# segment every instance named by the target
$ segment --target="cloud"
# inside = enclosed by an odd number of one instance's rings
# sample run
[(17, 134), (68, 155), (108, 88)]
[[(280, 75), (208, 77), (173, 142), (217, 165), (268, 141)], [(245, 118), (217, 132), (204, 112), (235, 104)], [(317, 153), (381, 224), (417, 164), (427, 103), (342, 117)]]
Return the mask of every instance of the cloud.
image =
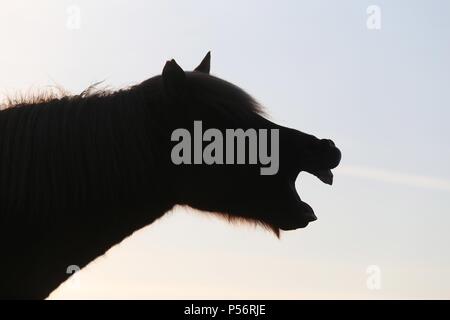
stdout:
[(446, 191), (450, 191), (450, 180), (449, 180), (427, 176), (410, 174), (370, 167), (350, 165), (351, 166), (342, 166), (337, 169), (338, 174), (359, 178), (374, 180), (382, 182), (405, 185), (408, 186), (423, 188)]

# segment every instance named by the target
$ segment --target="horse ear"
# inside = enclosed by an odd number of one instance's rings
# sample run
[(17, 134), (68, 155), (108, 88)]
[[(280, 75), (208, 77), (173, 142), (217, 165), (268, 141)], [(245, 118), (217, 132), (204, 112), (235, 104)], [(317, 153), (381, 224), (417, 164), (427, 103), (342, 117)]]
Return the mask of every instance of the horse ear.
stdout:
[(164, 85), (164, 89), (166, 90), (169, 95), (176, 94), (180, 93), (183, 90), (186, 78), (185, 73), (182, 69), (176, 62), (173, 58), (171, 61), (167, 61), (163, 69), (162, 76)]
[(206, 55), (202, 61), (199, 66), (196, 67), (194, 71), (196, 71), (208, 74), (210, 73), (210, 63), (211, 57), (210, 50)]

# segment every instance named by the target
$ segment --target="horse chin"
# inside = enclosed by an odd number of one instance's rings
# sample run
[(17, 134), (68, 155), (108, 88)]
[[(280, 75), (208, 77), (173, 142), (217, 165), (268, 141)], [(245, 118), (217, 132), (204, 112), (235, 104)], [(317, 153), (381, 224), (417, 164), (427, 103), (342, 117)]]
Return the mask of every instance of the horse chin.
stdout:
[(309, 223), (314, 221), (318, 219), (317, 218), (313, 213), (311, 216), (306, 217), (303, 215), (298, 215), (298, 217), (282, 223), (278, 225), (279, 230), (288, 231), (304, 228), (307, 227)]
[[(311, 222), (318, 220), (311, 206), (305, 202), (302, 201), (297, 191), (295, 182), (299, 176), (296, 174), (294, 179), (289, 179), (290, 194), (289, 199), (286, 203), (290, 203), (287, 208), (286, 212), (284, 213), (281, 221), (278, 221), (277, 226), (280, 230), (286, 231), (304, 228)], [(319, 170), (319, 171), (312, 173), (316, 176), (323, 182), (328, 184), (332, 184), (333, 176), (330, 170)]]
[(301, 200), (295, 188), (295, 184), (290, 182), (290, 190), (289, 195), (285, 202), (288, 206), (284, 206), (284, 210), (280, 214), (275, 224), (278, 228), (284, 231), (293, 230), (301, 228), (305, 228), (310, 222), (317, 220), (317, 218), (312, 208), (306, 203)]
[(318, 220), (312, 208), (306, 203), (298, 199), (294, 209), (290, 212), (289, 217), (284, 220), (279, 226), (280, 229), (285, 231), (289, 230), (293, 230), (301, 228), (305, 228), (311, 222)]

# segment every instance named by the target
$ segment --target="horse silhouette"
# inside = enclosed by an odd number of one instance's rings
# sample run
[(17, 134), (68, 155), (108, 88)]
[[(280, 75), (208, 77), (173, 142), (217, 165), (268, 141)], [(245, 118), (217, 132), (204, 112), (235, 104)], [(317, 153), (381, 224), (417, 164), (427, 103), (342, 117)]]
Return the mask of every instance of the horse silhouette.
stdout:
[[(210, 53), (193, 72), (184, 72), (174, 60), (167, 61), (161, 74), (129, 88), (113, 92), (99, 91), (92, 93), (22, 102), (0, 111), (0, 251), (2, 255), (0, 266), (0, 298), (43, 299), (71, 275), (67, 271), (69, 266), (83, 267), (137, 230), (155, 221), (176, 205), (183, 205), (220, 215), (231, 221), (241, 221), (255, 223), (271, 230), (278, 235), (280, 231), (303, 228), (316, 219), (311, 207), (301, 200), (295, 189), (295, 180), (300, 171), (309, 172), (328, 184), (333, 183), (331, 170), (340, 163), (341, 153), (331, 140), (317, 138), (293, 129), (280, 126), (266, 119), (259, 104), (249, 95), (235, 85), (210, 75)], [(201, 120), (205, 128), (279, 129), (279, 171), (273, 175), (261, 175), (259, 167), (253, 164), (225, 165), (174, 165), (170, 156), (174, 143), (170, 135), (176, 128), (191, 128), (195, 120)]]

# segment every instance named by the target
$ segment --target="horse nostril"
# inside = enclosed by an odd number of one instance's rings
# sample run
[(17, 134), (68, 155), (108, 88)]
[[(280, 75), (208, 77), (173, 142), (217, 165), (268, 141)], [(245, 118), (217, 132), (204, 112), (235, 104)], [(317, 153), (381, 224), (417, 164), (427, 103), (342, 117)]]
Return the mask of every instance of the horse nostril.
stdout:
[(327, 146), (329, 147), (333, 147), (334, 149), (335, 145), (334, 142), (332, 140), (326, 139), (322, 139), (322, 143)]
[(341, 154), (340, 150), (336, 147), (333, 141), (328, 139), (323, 139), (320, 141), (321, 145), (321, 149), (328, 162), (328, 169), (332, 169), (336, 167), (340, 162), (341, 158)]

